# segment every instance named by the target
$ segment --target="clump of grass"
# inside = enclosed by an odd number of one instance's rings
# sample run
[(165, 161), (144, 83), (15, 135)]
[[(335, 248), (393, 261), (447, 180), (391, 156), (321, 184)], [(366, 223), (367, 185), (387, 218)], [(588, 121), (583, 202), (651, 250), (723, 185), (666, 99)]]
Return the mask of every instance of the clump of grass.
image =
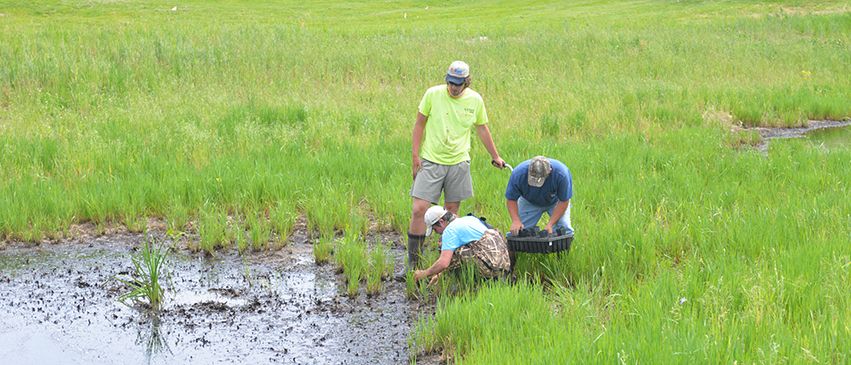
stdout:
[(171, 230), (178, 231), (184, 231), (189, 220), (189, 214), (187, 208), (181, 203), (175, 203), (168, 207), (166, 214), (166, 219)]
[[(414, 269), (406, 273), (406, 297), (412, 299), (427, 300), (432, 289), (430, 286), (430, 279), (414, 280)], [(428, 267), (439, 258), (439, 253), (435, 250), (430, 250), (424, 249), (418, 265), (416, 269), (420, 269), (424, 267)], [(446, 272), (445, 272), (440, 275), (445, 276)], [(438, 280), (443, 280), (442, 278)]]
[(247, 224), (249, 232), (249, 237), (252, 249), (256, 251), (263, 249), (264, 245), (268, 243), (271, 232), (269, 225), (264, 216), (258, 216), (251, 214), (248, 219)]
[(279, 247), (283, 247), (286, 243), (287, 239), (291, 234), (294, 228), (295, 222), (295, 209), (291, 204), (280, 203), (277, 209), (270, 210), (270, 218), (271, 224), (275, 232)]
[(145, 242), (141, 251), (141, 257), (131, 259), (135, 270), (128, 276), (116, 276), (110, 279), (119, 281), (131, 287), (131, 291), (120, 296), (117, 300), (126, 305), (128, 300), (137, 303), (147, 300), (147, 304), (154, 308), (159, 308), (163, 300), (165, 290), (161, 284), (161, 279), (170, 279), (170, 274), (166, 263), (171, 247), (166, 246), (164, 240), (154, 244), (145, 233)]
[(362, 279), (367, 268), (367, 255), (365, 249), (365, 245), (359, 237), (358, 233), (352, 229), (347, 229), (345, 237), (338, 241), (337, 245), (337, 249), (335, 257), (338, 264), (338, 270), (342, 270), (345, 275), (347, 282), (347, 294), (352, 297), (356, 296)]
[(542, 137), (558, 137), (560, 132), (560, 125), (562, 122), (558, 117), (551, 115), (544, 115), (540, 121), (540, 128)]
[(214, 209), (210, 208), (202, 211), (200, 215), (199, 224), (200, 248), (210, 254), (213, 254), (218, 247), (222, 247), (225, 239), (224, 235), (226, 224), (227, 223), (225, 217)]
[(755, 130), (750, 129), (737, 132), (732, 134), (730, 138), (730, 145), (734, 148), (738, 148), (744, 146), (754, 147), (764, 140), (763, 139), (759, 132)]
[(330, 262), (334, 250), (333, 249), (332, 238), (328, 236), (322, 236), (314, 241), (313, 246), (315, 264), (320, 265)]
[(389, 257), (390, 250), (389, 245), (382, 245), (377, 235), (369, 255), (370, 259), (370, 266), (366, 273), (367, 285), (367, 292), (372, 295), (378, 294), (380, 292), (382, 279), (388, 277), (391, 273), (393, 265)]

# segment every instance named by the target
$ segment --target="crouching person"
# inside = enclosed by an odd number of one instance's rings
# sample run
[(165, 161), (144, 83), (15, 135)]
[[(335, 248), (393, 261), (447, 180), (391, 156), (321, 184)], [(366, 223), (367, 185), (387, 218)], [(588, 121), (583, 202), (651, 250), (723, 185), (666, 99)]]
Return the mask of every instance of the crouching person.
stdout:
[(458, 268), (464, 263), (473, 261), (479, 275), (488, 278), (507, 275), (510, 271), (510, 262), (507, 247), (502, 233), (495, 229), (489, 229), (479, 218), (472, 216), (459, 217), (440, 206), (433, 206), (426, 211), (424, 218), (426, 225), (426, 237), (434, 231), (442, 235), (442, 241), (440, 257), (428, 269), (415, 271), (414, 278), (418, 280), (430, 277), (434, 277), (446, 270), (453, 270)]

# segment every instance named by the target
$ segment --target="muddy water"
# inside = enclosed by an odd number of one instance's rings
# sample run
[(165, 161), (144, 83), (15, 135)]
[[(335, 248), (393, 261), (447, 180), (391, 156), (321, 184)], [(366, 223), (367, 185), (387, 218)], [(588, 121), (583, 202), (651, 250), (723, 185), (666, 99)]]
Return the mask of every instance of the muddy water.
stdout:
[(192, 364), (205, 363), (397, 364), (409, 362), (407, 338), (422, 309), (405, 298), (403, 284), (385, 282), (381, 294), (369, 298), (363, 292), (356, 298), (347, 298), (341, 278), (331, 265), (315, 266), (310, 243), (295, 244), (278, 252), (249, 255), (224, 254), (216, 258), (184, 253), (173, 254), (169, 260), (172, 282), (162, 309), (155, 311), (138, 306), (131, 308), (115, 301), (128, 288), (110, 277), (131, 272), (130, 256), (137, 254), (132, 246), (141, 244), (141, 236), (120, 236), (100, 239), (95, 242), (79, 241), (60, 245), (44, 244), (34, 248), (12, 247), (0, 252), (0, 358), (2, 363), (25, 364)]

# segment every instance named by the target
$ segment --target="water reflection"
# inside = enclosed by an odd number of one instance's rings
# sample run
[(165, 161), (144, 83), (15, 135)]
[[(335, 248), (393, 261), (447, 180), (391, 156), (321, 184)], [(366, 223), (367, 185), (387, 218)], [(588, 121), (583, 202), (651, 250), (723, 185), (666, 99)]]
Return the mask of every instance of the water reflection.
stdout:
[(148, 316), (146, 326), (140, 326), (137, 332), (137, 338), (135, 344), (138, 345), (144, 346), (146, 363), (151, 365), (151, 360), (157, 355), (163, 353), (163, 354), (174, 355), (168, 345), (168, 340), (164, 333), (161, 330), (159, 317), (154, 316)]
[(824, 128), (811, 131), (806, 134), (807, 138), (814, 144), (821, 145), (830, 150), (831, 149), (841, 148), (851, 146), (851, 126), (843, 126), (845, 127)]

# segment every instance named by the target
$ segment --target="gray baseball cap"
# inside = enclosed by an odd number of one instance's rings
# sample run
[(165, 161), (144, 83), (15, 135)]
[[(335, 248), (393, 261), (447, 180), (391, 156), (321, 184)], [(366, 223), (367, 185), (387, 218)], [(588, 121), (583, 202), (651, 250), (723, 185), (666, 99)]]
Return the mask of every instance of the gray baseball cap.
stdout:
[(469, 75), (469, 66), (465, 62), (461, 61), (455, 61), (451, 63), (451, 64), (447, 72), (446, 81), (456, 84), (462, 84)]

